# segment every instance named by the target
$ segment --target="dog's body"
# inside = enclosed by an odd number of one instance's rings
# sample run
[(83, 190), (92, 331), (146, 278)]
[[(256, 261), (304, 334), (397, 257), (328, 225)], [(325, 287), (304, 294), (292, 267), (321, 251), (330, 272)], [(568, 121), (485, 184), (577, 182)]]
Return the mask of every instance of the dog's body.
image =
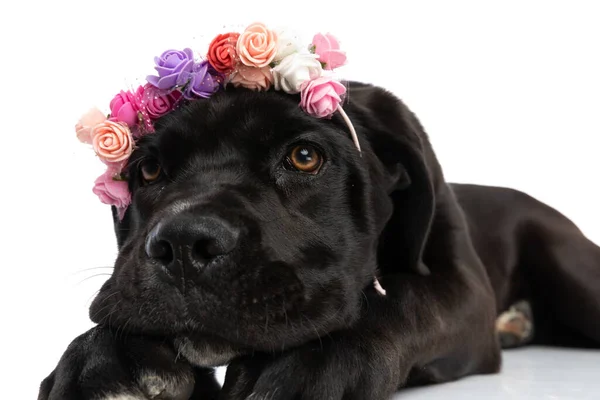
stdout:
[(514, 190), (473, 185), (459, 185), (453, 184), (452, 188), (461, 207), (464, 211), (472, 242), (488, 273), (495, 293), (498, 314), (504, 312), (517, 303), (525, 300), (531, 303), (536, 333), (529, 339), (537, 344), (577, 346), (598, 346), (598, 332), (600, 321), (598, 312), (600, 276), (600, 248), (586, 238), (574, 224), (559, 212), (521, 192)]
[[(302, 114), (293, 95), (228, 91), (192, 105), (162, 121), (155, 136), (143, 142), (130, 161), (130, 188), (135, 198), (123, 221), (114, 216), (120, 252), (113, 272), (89, 311), (98, 326), (74, 341), (55, 370), (42, 384), (39, 399), (163, 398), (178, 399), (385, 399), (401, 386), (448, 381), (472, 374), (497, 372), (500, 367), (500, 341), (510, 347), (531, 342), (600, 344), (600, 249), (584, 237), (566, 217), (518, 191), (488, 187), (447, 184), (421, 125), (405, 106), (384, 90), (352, 83), (346, 110), (356, 127), (364, 150), (359, 156), (341, 119), (317, 120)], [(290, 167), (289, 148), (323, 158), (322, 166), (306, 174)], [(157, 159), (166, 177), (150, 183), (139, 177), (148, 159)], [(220, 391), (209, 368), (229, 363), (225, 386)], [(531, 312), (520, 309), (498, 326), (496, 320), (517, 303), (531, 305)], [(382, 295), (372, 284), (375, 275), (388, 294)], [(518, 314), (525, 329), (515, 328), (513, 316)]]

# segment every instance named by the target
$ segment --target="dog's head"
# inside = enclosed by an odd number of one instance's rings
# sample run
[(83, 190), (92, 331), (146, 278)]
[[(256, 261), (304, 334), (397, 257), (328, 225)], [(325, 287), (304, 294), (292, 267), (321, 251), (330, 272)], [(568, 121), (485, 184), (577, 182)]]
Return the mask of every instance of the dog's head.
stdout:
[(283, 348), (352, 324), (358, 316), (364, 296), (372, 290), (373, 278), (379, 268), (383, 275), (403, 270), (427, 273), (420, 261), (433, 210), (436, 161), (416, 118), (395, 98), (383, 90), (352, 83), (345, 108), (359, 134), (363, 150), (359, 154), (340, 115), (320, 120), (303, 113), (296, 97), (278, 92), (257, 93), (245, 90), (229, 90), (215, 94), (210, 100), (198, 100), (158, 121), (155, 134), (144, 136), (128, 162), (128, 177), (133, 200), (123, 220), (114, 219), (120, 252), (112, 276), (104, 285), (89, 310), (92, 320), (128, 330), (168, 335), (202, 335), (226, 341), (236, 347), (258, 349)]

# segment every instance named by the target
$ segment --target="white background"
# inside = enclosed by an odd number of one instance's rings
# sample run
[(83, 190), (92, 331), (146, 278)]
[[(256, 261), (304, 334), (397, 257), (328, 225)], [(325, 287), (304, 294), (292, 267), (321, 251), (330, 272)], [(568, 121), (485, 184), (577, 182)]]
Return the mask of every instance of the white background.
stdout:
[(299, 0), (295, 2), (225, 1), (41, 1), (3, 1), (0, 7), (0, 142), (1, 262), (0, 295), (2, 399), (36, 399), (38, 382), (52, 370), (70, 340), (91, 326), (87, 314), (88, 304), (106, 276), (108, 269), (89, 269), (111, 265), (116, 251), (109, 208), (100, 203), (90, 189), (103, 168), (90, 149), (76, 142), (73, 128), (80, 115), (93, 105), (106, 109), (114, 94), (152, 73), (153, 57), (166, 49), (190, 46), (201, 52), (213, 36), (232, 26), (239, 29), (256, 20), (272, 25), (291, 26), (310, 40), (317, 31), (330, 31), (339, 37), (350, 58), (344, 77), (379, 84), (395, 92), (417, 113), (430, 135), (448, 180), (510, 186), (524, 190), (564, 212), (594, 241), (600, 244), (600, 159), (597, 155), (600, 132), (600, 4), (594, 1), (426, 1), (398, 2), (369, 0), (349, 2)]

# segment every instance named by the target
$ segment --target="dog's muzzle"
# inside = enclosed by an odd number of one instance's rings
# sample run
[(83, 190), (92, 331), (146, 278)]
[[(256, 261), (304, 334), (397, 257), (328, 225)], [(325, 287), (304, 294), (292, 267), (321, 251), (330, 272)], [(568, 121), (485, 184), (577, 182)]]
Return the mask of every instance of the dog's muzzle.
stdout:
[(158, 223), (151, 231), (146, 238), (145, 249), (147, 255), (155, 264), (159, 270), (159, 276), (168, 281), (179, 281), (185, 277), (191, 277), (200, 272), (204, 269), (226, 261), (228, 255), (237, 247), (240, 235), (240, 230), (236, 228), (220, 217), (213, 215), (199, 215), (189, 212), (182, 212)]

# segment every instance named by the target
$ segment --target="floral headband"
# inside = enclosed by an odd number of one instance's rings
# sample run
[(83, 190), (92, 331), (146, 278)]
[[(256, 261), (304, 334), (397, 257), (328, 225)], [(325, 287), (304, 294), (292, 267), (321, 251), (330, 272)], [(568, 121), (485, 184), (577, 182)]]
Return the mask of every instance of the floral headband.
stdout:
[(166, 51), (154, 59), (157, 75), (147, 76), (147, 83), (133, 91), (122, 91), (112, 99), (108, 117), (96, 107), (83, 116), (76, 126), (77, 138), (84, 143), (91, 144), (98, 157), (107, 167), (106, 172), (96, 179), (93, 191), (103, 203), (115, 206), (121, 220), (131, 200), (128, 184), (122, 174), (136, 143), (141, 137), (154, 132), (153, 124), (155, 120), (169, 113), (186, 102), (201, 98), (208, 98), (228, 84), (259, 91), (272, 88), (291, 94), (301, 93), (300, 107), (308, 114), (318, 118), (328, 118), (338, 111), (347, 125), (355, 145), (360, 153), (360, 145), (354, 127), (340, 104), (346, 91), (345, 85), (334, 79), (332, 71), (346, 63), (346, 54), (342, 51), (336, 38), (330, 34), (316, 34), (308, 48), (301, 48), (290, 38), (269, 29), (262, 23), (254, 23), (246, 28), (242, 34), (233, 32), (217, 35), (210, 44), (206, 56), (198, 61), (190, 49)]

